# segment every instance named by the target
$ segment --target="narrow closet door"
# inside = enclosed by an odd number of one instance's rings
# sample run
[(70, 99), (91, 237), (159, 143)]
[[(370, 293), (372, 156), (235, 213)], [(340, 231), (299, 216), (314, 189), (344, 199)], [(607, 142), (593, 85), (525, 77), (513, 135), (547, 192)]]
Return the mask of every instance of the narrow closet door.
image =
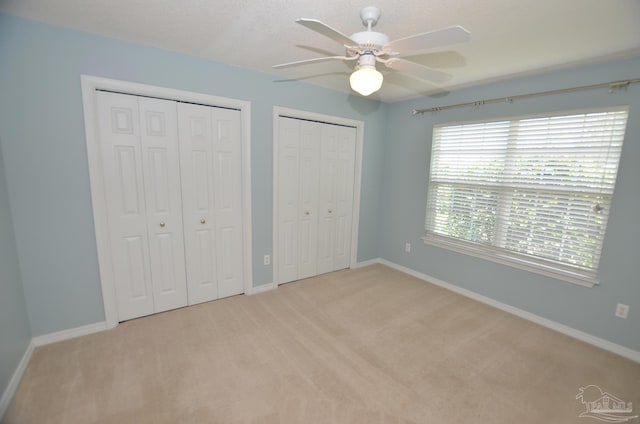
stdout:
[(334, 270), (333, 260), (335, 245), (335, 224), (337, 167), (339, 147), (339, 131), (341, 127), (334, 125), (324, 124), (322, 130), (322, 135), (320, 157), (320, 173), (319, 224), (318, 257), (318, 274), (330, 272)]
[(242, 266), (243, 251), (241, 138), (240, 111), (183, 103), (177, 105), (180, 137), (180, 156), (182, 172), (183, 202), (187, 272), (187, 280), (189, 304), (194, 304), (242, 293), (244, 289), (244, 278)]
[(176, 102), (172, 101), (139, 97), (139, 103), (141, 130), (141, 138), (150, 257), (151, 271), (155, 313), (164, 311), (187, 305), (186, 272), (185, 268), (179, 157)]
[(278, 117), (278, 178), (277, 182), (278, 190), (278, 235), (278, 255), (277, 259), (278, 273), (278, 284), (298, 280), (298, 246), (299, 192), (299, 172), (300, 150), (299, 146), (300, 120)]
[(317, 264), (318, 240), (318, 202), (319, 180), (319, 159), (322, 124), (317, 122), (305, 121), (300, 121), (299, 146), (300, 150), (299, 173), (298, 240), (298, 279), (307, 278), (318, 274)]
[(352, 215), (353, 207), (356, 133), (355, 128), (326, 124), (322, 128), (322, 137), (320, 157), (319, 233), (318, 248), (318, 274), (324, 273), (349, 267), (350, 259)]
[(213, 153), (213, 175), (215, 224), (218, 294), (219, 298), (240, 294), (244, 292), (244, 273), (242, 265), (242, 260), (244, 256), (243, 243), (242, 192), (242, 155), (241, 112), (237, 110), (218, 108), (209, 108), (213, 127), (212, 135)]
[(335, 185), (335, 197), (333, 213), (335, 224), (333, 262), (333, 270), (348, 268), (350, 264), (350, 260), (352, 237), (352, 225), (355, 173), (356, 129), (351, 127), (338, 127), (338, 142)]
[(147, 216), (144, 196), (143, 167), (140, 138), (139, 114), (137, 97), (103, 92), (97, 92), (99, 135), (105, 185), (105, 194), (110, 234), (110, 241), (119, 321), (153, 313), (154, 309), (147, 228)]
[(180, 157), (182, 174), (183, 216), (185, 236), (185, 253), (187, 269), (188, 303), (195, 304), (218, 298), (218, 290), (216, 277), (214, 208), (213, 199), (214, 194), (213, 183), (212, 157), (213, 147), (211, 142), (212, 134), (211, 116), (208, 109), (197, 105), (181, 103), (178, 106), (178, 113), (180, 140)]

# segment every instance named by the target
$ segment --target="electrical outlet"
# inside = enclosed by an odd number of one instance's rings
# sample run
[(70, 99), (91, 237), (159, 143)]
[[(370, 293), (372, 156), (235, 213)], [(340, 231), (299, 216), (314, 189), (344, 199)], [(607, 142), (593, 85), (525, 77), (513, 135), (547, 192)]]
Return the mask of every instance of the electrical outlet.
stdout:
[(270, 265), (271, 263), (271, 259), (269, 254), (265, 255), (264, 256), (264, 260), (263, 258), (264, 265)]
[(616, 308), (615, 315), (620, 318), (625, 319), (627, 319), (629, 311), (629, 305), (619, 303)]
[(411, 244), (409, 243), (405, 243), (405, 251), (406, 253), (410, 253), (411, 251)]

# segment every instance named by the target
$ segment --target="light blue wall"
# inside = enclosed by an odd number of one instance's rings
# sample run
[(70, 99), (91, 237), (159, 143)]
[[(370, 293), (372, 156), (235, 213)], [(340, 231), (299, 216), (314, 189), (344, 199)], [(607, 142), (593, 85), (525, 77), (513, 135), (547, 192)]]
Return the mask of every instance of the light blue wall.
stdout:
[(387, 106), (377, 102), (303, 83), (277, 83), (275, 77), (190, 56), (47, 25), (7, 15), (0, 15), (0, 129), (6, 164), (6, 171), (26, 301), (34, 336), (97, 322), (104, 319), (91, 207), (80, 84), (80, 75), (84, 74), (198, 92), (250, 101), (252, 106), (252, 166), (253, 262), (254, 286), (272, 282), (272, 269), (262, 265), (262, 256), (272, 251), (272, 110), (275, 105), (365, 121), (365, 133), (359, 245), (359, 261), (377, 257), (377, 231), (384, 124)]
[[(421, 116), (411, 116), (411, 110), (583, 85), (627, 79), (640, 78), (640, 58), (636, 58), (477, 87), (453, 92), (437, 99), (429, 98), (393, 104), (389, 109), (384, 165), (380, 239), (379, 252), (383, 258), (505, 303), (636, 350), (640, 350), (640, 170), (640, 84), (631, 86), (625, 91), (608, 94), (606, 89), (522, 100), (514, 102), (450, 110)], [(610, 105), (630, 105), (630, 113), (616, 188), (601, 262), (599, 287), (587, 288), (426, 245), (419, 239), (423, 236), (432, 129), (434, 124), (448, 122), (503, 117), (513, 115), (606, 106)], [(618, 302), (629, 304), (631, 308), (628, 320), (617, 319), (613, 313)], [(404, 253), (404, 242), (412, 242), (412, 253)]]
[[(28, 346), (31, 339), (31, 334), (20, 274), (8, 196), (1, 149), (0, 150), (0, 397), (1, 397)], [(4, 109), (0, 108), (0, 114), (4, 113)], [(0, 136), (0, 148), (2, 141)]]

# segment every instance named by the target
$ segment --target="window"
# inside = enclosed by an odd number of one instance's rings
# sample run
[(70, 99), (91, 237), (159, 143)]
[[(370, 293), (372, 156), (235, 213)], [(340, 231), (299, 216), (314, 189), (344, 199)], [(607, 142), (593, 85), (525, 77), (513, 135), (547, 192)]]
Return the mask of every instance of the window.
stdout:
[(548, 116), (533, 116), (501, 121), (438, 125), (434, 127), (425, 227), (425, 242), (589, 286), (597, 283), (597, 271), (622, 148), (628, 112), (625, 108)]

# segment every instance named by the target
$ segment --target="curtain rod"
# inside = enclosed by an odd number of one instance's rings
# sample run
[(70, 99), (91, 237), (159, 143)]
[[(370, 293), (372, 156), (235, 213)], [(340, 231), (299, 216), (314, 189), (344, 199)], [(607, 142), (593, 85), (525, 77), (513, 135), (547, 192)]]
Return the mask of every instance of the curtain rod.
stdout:
[(616, 90), (625, 89), (631, 84), (640, 83), (640, 79), (630, 79), (606, 83), (602, 83), (590, 85), (568, 88), (552, 90), (548, 91), (518, 95), (507, 97), (503, 97), (464, 103), (423, 109), (413, 109), (412, 114), (415, 115), (421, 115), (428, 112), (437, 112), (449, 109), (471, 106), (481, 106), (487, 104), (503, 102), (511, 102), (514, 100), (526, 98), (568, 93), (579, 91), (601, 88), (608, 87), (610, 92), (612, 92)]

